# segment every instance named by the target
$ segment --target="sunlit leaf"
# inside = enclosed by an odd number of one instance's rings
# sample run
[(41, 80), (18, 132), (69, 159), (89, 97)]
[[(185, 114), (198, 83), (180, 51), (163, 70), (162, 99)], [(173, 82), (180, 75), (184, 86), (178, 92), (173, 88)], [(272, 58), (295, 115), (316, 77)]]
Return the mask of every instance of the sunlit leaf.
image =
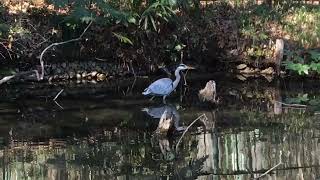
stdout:
[(144, 29), (146, 30), (148, 26), (148, 19), (146, 15), (144, 23)]
[(157, 28), (153, 17), (151, 16), (150, 15), (150, 19), (153, 27), (156, 32), (157, 30)]
[(117, 33), (113, 32), (113, 35), (116, 37), (118, 37), (116, 38), (120, 40), (120, 42), (127, 44), (133, 45), (133, 42), (127, 37)]

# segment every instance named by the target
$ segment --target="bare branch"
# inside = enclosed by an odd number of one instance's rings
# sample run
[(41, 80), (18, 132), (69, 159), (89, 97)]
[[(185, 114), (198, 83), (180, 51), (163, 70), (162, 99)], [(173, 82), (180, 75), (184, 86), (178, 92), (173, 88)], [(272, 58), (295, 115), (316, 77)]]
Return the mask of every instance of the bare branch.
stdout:
[(0, 56), (5, 60), (6, 59), (4, 55), (0, 52)]
[(81, 40), (83, 36), (91, 25), (93, 21), (90, 21), (90, 22), (87, 27), (86, 27), (82, 33), (78, 38), (72, 39), (66, 41), (55, 43), (53, 43), (47, 47), (43, 50), (40, 56), (40, 60), (41, 70), (40, 79), (38, 80), (43, 80), (44, 76), (44, 64), (43, 57), (46, 51), (55, 46), (66, 44), (71, 42), (75, 42)]

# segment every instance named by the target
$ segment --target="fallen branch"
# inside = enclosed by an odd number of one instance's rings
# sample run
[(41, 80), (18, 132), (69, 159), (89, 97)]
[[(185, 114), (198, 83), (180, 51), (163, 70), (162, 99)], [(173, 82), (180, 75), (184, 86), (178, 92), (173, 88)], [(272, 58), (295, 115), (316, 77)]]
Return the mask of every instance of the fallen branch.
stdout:
[(17, 73), (13, 75), (7, 76), (6, 76), (0, 80), (0, 85), (16, 77), (17, 77), (30, 74), (35, 73), (38, 80), (40, 78), (39, 75), (38, 71), (36, 70), (31, 70), (33, 71), (29, 71)]
[(6, 82), (15, 77), (15, 75), (10, 75), (12, 76), (7, 76), (3, 78), (0, 80), (0, 84), (2, 84)]
[(203, 114), (197, 118), (187, 127), (178, 141), (178, 143), (176, 145), (175, 150), (177, 154), (179, 144), (180, 144), (182, 139), (190, 127), (197, 121), (201, 119), (202, 119), (203, 116), (206, 120), (207, 118), (205, 114)]
[(93, 21), (90, 21), (90, 22), (87, 27), (86, 27), (82, 33), (78, 38), (72, 39), (66, 41), (53, 43), (45, 48), (40, 55), (40, 59), (41, 71), (40, 80), (43, 80), (44, 76), (44, 64), (43, 57), (46, 51), (55, 46), (66, 44), (72, 42), (80, 41), (85, 33), (91, 25)]

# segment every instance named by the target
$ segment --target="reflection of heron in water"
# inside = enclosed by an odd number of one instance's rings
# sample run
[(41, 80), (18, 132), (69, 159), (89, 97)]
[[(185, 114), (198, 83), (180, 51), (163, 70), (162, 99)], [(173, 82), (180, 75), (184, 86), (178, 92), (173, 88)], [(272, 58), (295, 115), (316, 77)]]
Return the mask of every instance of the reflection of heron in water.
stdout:
[(179, 126), (180, 116), (179, 112), (178, 112), (176, 107), (170, 104), (166, 104), (168, 105), (164, 105), (157, 107), (147, 107), (142, 109), (142, 111), (146, 112), (147, 114), (153, 118), (160, 119), (164, 112), (167, 111), (168, 114), (172, 114), (173, 115), (174, 125), (175, 129), (178, 131), (184, 130), (184, 128)]

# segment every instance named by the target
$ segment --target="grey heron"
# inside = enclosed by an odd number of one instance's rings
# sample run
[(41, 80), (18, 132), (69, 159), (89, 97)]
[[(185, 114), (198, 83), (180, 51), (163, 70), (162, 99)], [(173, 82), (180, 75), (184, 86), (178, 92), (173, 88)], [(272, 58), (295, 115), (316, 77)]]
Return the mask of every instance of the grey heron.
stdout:
[(162, 78), (157, 80), (151, 84), (146, 88), (142, 94), (145, 95), (157, 96), (161, 96), (163, 97), (163, 101), (165, 104), (165, 100), (166, 96), (170, 95), (175, 88), (176, 90), (176, 88), (179, 83), (181, 78), (180, 71), (190, 69), (195, 69), (195, 68), (188, 66), (184, 64), (180, 64), (175, 71), (175, 75), (176, 79), (173, 81), (169, 78)]

